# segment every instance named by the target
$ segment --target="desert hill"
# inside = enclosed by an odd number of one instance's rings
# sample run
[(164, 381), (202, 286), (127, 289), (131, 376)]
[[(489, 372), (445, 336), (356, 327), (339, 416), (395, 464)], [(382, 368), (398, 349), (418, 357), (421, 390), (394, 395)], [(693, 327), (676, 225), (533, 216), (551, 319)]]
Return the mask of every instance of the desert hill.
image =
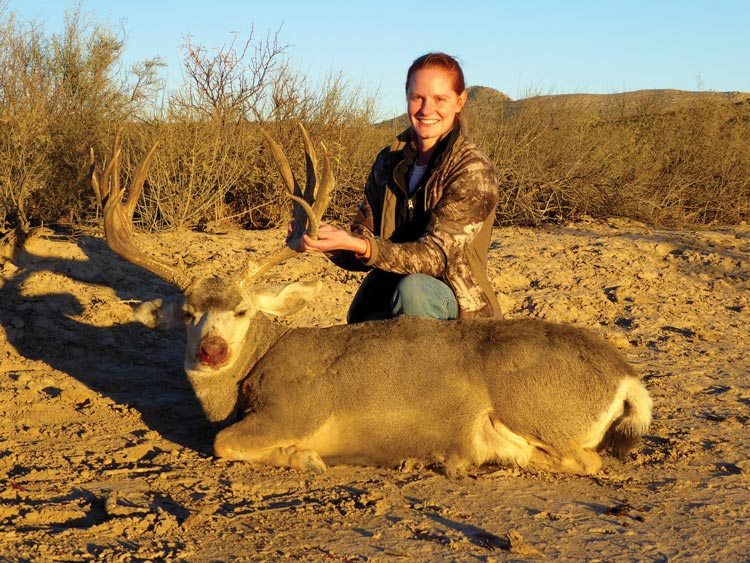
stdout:
[[(668, 114), (690, 109), (707, 103), (719, 106), (729, 106), (743, 104), (750, 104), (750, 93), (735, 92), (689, 91), (674, 89), (651, 89), (607, 94), (573, 93), (537, 95), (515, 100), (506, 94), (494, 88), (474, 85), (468, 88), (468, 101), (467, 110), (471, 115), (480, 116), (484, 119), (489, 119), (503, 115), (507, 117), (515, 115), (523, 108), (533, 104), (549, 110), (571, 111), (580, 112), (583, 116), (618, 117), (631, 117), (646, 114)], [(393, 126), (408, 125), (405, 113), (394, 118), (383, 121), (380, 125)]]

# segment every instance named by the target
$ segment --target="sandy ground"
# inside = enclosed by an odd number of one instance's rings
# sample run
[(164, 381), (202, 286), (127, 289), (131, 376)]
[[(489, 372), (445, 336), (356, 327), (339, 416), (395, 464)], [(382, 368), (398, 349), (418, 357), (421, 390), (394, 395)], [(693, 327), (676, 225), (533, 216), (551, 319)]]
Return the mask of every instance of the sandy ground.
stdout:
[[(612, 340), (641, 372), (655, 400), (655, 421), (643, 445), (623, 463), (608, 457), (596, 478), (568, 477), (491, 467), (452, 480), (421, 466), (397, 469), (338, 466), (319, 476), (214, 459), (210, 453), (212, 437), (182, 373), (183, 335), (179, 332), (153, 332), (131, 321), (132, 304), (170, 292), (163, 282), (114, 256), (97, 235), (66, 236), (50, 233), (32, 239), (14, 260), (0, 263), (0, 560), (273, 560), (277, 559), (501, 561), (539, 557), (596, 560), (748, 560), (750, 551), (750, 385), (750, 228), (745, 226), (688, 232), (655, 231), (628, 221), (612, 220), (538, 229), (497, 229), (491, 251), (490, 275), (508, 317), (536, 316), (592, 328)], [(220, 234), (180, 233), (138, 238), (155, 252), (205, 273), (236, 270), (245, 259), (266, 253), (281, 240), (281, 232), (232, 232)], [(328, 285), (316, 304), (288, 319), (294, 325), (340, 324), (360, 277), (336, 269), (321, 256), (303, 256), (274, 271), (271, 281), (323, 278)]]

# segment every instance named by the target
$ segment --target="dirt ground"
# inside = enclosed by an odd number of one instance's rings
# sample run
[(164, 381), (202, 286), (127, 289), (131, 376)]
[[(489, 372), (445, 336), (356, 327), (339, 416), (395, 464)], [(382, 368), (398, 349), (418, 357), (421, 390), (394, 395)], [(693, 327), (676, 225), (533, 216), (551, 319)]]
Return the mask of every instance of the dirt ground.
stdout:
[[(595, 477), (567, 477), (489, 466), (452, 480), (425, 467), (382, 468), (335, 466), (320, 476), (215, 459), (211, 454), (212, 431), (205, 422), (182, 372), (183, 334), (152, 331), (132, 321), (132, 305), (171, 292), (165, 283), (116, 257), (97, 234), (64, 235), (46, 232), (30, 240), (15, 259), (0, 262), (0, 561), (35, 560), (274, 560), (278, 559), (494, 561), (545, 558), (600, 560), (665, 560), (748, 561), (750, 550), (750, 381), (750, 228), (745, 226), (694, 231), (655, 231), (633, 222), (615, 219), (539, 229), (496, 229), (491, 251), (490, 276), (508, 317), (534, 316), (591, 328), (615, 343), (643, 376), (655, 402), (655, 421), (642, 446), (623, 463), (605, 456), (603, 470)], [(145, 248), (203, 273), (233, 271), (280, 243), (281, 231), (216, 233), (177, 233), (138, 237)], [(273, 271), (273, 283), (320, 278), (327, 282), (321, 299), (288, 320), (296, 326), (341, 324), (360, 277), (337, 269), (320, 256), (302, 256)]]

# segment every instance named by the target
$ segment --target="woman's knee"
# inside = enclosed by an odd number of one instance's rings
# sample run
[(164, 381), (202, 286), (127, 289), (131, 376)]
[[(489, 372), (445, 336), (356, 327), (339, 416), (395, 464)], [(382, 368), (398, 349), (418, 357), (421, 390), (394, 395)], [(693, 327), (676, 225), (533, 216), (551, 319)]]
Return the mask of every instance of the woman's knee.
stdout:
[(404, 315), (435, 318), (443, 320), (454, 319), (458, 317), (458, 306), (454, 294), (448, 285), (434, 277), (422, 274), (411, 274), (403, 278), (398, 284), (394, 293), (392, 303), (392, 314), (397, 315)]

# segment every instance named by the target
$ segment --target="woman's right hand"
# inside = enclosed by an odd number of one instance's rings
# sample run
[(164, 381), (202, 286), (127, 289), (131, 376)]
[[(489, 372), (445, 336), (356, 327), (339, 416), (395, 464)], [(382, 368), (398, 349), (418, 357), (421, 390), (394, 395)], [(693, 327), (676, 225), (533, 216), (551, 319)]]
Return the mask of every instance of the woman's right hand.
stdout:
[[(318, 230), (318, 237), (314, 240), (306, 232), (298, 242), (296, 249), (301, 252), (328, 252), (336, 250), (346, 250), (351, 251), (360, 256), (364, 256), (369, 255), (369, 245), (364, 239), (354, 236), (348, 231), (321, 221)], [(294, 220), (288, 222), (286, 241), (288, 243), (294, 233)]]

